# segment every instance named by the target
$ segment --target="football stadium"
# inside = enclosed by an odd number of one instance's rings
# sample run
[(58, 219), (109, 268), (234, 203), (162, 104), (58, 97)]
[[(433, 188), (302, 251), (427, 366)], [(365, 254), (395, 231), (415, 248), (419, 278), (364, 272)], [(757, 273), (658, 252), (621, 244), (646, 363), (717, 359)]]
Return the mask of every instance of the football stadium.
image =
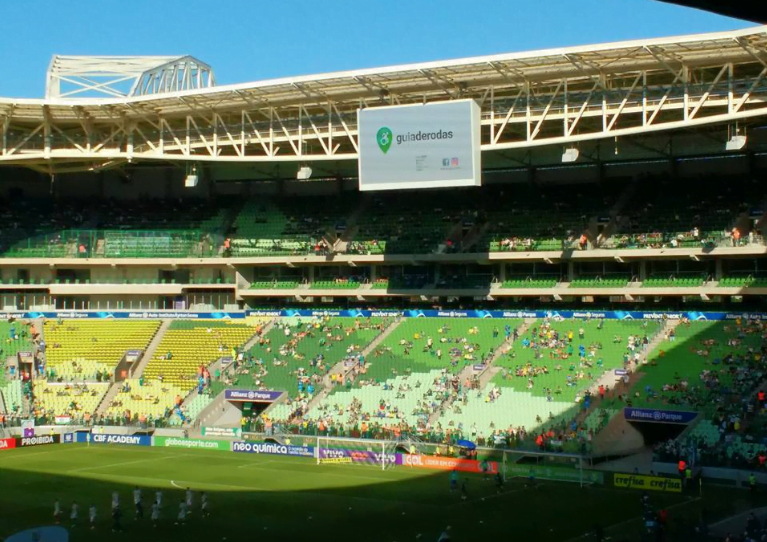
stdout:
[(11, 542), (223, 540), (410, 541), (536, 540), (541, 542), (680, 540), (762, 540), (767, 510), (767, 183), (767, 96), (767, 25), (740, 30), (572, 47), (219, 85), (213, 67), (193, 56), (54, 56), (47, 71), (44, 99), (0, 99), (0, 539)]

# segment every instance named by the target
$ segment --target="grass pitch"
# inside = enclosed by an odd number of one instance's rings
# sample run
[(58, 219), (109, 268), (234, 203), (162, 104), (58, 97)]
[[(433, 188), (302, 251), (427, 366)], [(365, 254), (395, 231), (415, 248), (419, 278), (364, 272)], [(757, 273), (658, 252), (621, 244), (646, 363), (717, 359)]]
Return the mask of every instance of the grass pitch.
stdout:
[[(69, 444), (3, 451), (0, 455), (0, 538), (27, 528), (53, 524), (53, 502), (58, 498), (62, 504), (63, 526), (70, 530), (72, 542), (103, 540), (111, 535), (111, 493), (119, 490), (124, 533), (113, 536), (117, 540), (208, 542), (268, 536), (277, 540), (304, 540), (344, 542), (373, 542), (434, 541), (449, 524), (454, 542), (507, 538), (548, 542), (589, 539), (583, 535), (599, 522), (615, 540), (636, 540), (640, 531), (640, 492), (599, 487), (581, 488), (575, 484), (540, 481), (538, 489), (525, 489), (523, 481), (511, 480), (500, 495), (492, 483), (479, 475), (467, 474), (469, 499), (463, 502), (458, 493), (449, 493), (448, 473), (400, 467), (385, 471), (367, 466), (343, 465), (316, 465), (311, 459), (196, 450)], [(701, 498), (666, 494), (651, 494), (654, 505), (668, 507), (670, 520), (681, 541), (685, 522), (696, 518), (705, 506), (713, 519), (741, 511), (747, 494), (736, 489), (710, 489)], [(193, 510), (185, 525), (175, 525), (179, 503), (188, 485), (195, 493)], [(148, 518), (155, 489), (163, 490), (164, 502), (160, 521), (156, 529)], [(144, 521), (135, 520), (131, 490), (137, 485), (142, 488), (145, 506)], [(200, 516), (200, 491), (208, 492), (211, 516), (205, 519)], [(98, 508), (97, 528), (91, 531), (86, 524), (90, 504)], [(71, 527), (69, 512), (73, 500), (80, 504), (79, 524)]]

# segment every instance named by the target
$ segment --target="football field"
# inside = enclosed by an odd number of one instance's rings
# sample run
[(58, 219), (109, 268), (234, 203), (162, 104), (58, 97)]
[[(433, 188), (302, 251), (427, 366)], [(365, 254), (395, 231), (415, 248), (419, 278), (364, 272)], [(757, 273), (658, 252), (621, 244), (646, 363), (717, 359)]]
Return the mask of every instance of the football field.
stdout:
[[(508, 481), (500, 495), (493, 484), (477, 474), (461, 475), (467, 479), (468, 499), (449, 491), (449, 473), (402, 467), (383, 471), (370, 466), (328, 464), (319, 466), (311, 459), (198, 450), (72, 444), (10, 450), (0, 454), (0, 539), (25, 528), (53, 524), (53, 502), (59, 498), (64, 518), (61, 525), (70, 529), (72, 541), (102, 540), (111, 533), (111, 493), (118, 490), (124, 515), (121, 525), (126, 533), (117, 536), (144, 542), (173, 540), (202, 541), (262, 538), (347, 542), (423, 540), (433, 542), (449, 524), (454, 541), (482, 540), (502, 536), (541, 541), (587, 540), (582, 536), (598, 522), (616, 539), (634, 540), (640, 528), (640, 492), (600, 487), (579, 488), (577, 484), (540, 481), (535, 489), (526, 488), (522, 480)], [(739, 511), (748, 495), (735, 489), (710, 489), (701, 498), (659, 493), (651, 495), (654, 505), (669, 507), (669, 519), (681, 530), (683, 521), (697, 517), (703, 505), (717, 518)], [(179, 503), (187, 486), (194, 491), (194, 504), (185, 525), (176, 525)], [(156, 489), (163, 491), (162, 515), (156, 528), (148, 518)], [(144, 519), (136, 521), (131, 493), (136, 485), (143, 489)], [(200, 491), (209, 493), (210, 518), (200, 517)], [(94, 504), (98, 513), (96, 529), (87, 527), (88, 508)], [(73, 500), (80, 506), (79, 522), (74, 527), (68, 518)]]

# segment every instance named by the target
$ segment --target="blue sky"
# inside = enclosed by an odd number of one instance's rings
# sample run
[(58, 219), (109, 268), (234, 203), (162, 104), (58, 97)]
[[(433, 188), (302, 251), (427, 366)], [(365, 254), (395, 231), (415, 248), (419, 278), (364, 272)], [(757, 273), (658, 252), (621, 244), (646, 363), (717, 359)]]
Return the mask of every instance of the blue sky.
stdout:
[(292, 0), (32, 0), (6, 3), (2, 6), (2, 40), (0, 55), (4, 76), (0, 77), (0, 96), (43, 97), (46, 69), (53, 54), (90, 55), (195, 55), (213, 66), (219, 84), (238, 83), (269, 78), (583, 44), (745, 28), (754, 24), (649, 0), (328, 0), (321, 2)]

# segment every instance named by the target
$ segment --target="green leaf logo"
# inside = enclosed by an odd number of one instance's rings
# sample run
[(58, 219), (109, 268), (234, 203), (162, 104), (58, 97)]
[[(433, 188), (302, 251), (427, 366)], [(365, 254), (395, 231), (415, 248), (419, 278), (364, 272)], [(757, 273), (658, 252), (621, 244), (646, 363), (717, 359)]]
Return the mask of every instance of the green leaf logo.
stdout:
[(378, 131), (376, 135), (376, 139), (379, 147), (384, 154), (387, 153), (392, 143), (393, 137), (392, 131), (387, 127), (381, 127)]

